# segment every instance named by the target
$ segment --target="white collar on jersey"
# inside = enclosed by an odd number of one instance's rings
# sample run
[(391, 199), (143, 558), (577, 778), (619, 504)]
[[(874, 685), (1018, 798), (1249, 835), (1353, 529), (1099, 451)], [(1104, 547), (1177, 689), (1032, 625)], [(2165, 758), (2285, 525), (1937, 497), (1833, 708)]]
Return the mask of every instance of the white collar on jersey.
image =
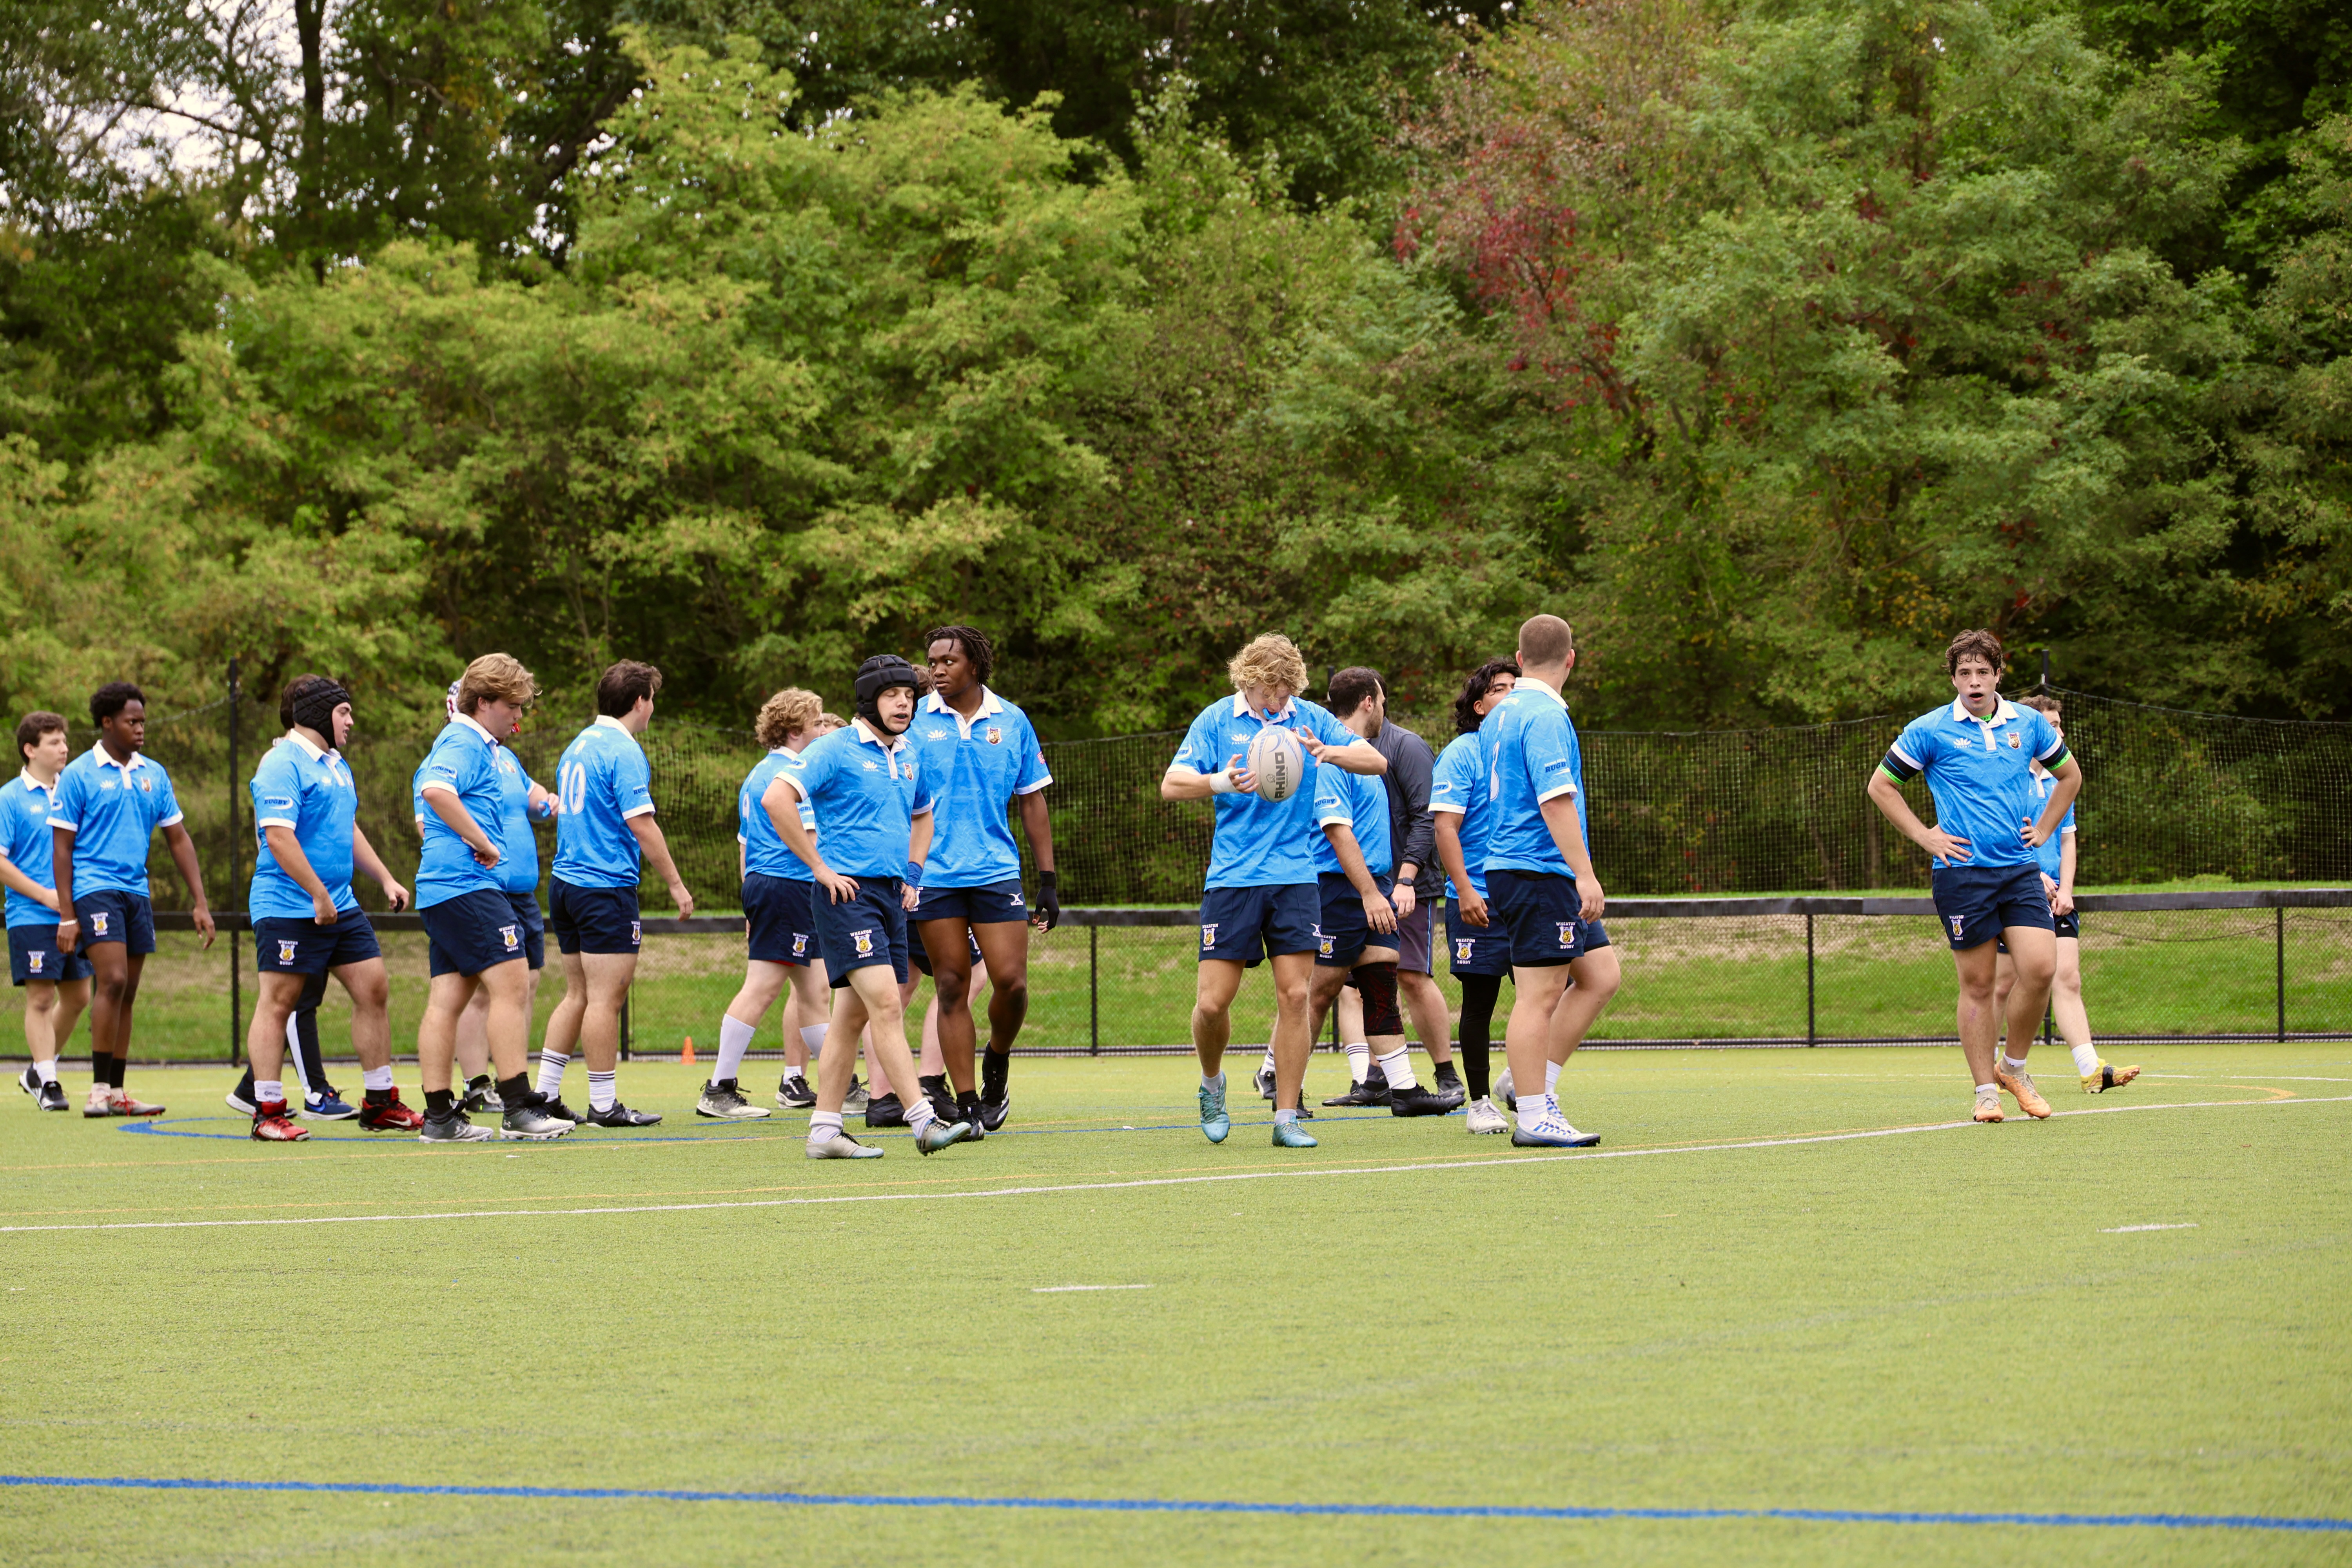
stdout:
[(1559, 706), (1566, 707), (1564, 699), (1559, 692), (1549, 684), (1537, 678), (1523, 674), (1517, 678), (1513, 690), (1527, 688), (1540, 691)]
[(1255, 712), (1243, 693), (1236, 692), (1233, 700), (1233, 714), (1236, 717), (1247, 716), (1260, 718), (1262, 721), (1283, 723), (1290, 722), (1296, 717), (1297, 700), (1296, 696), (1286, 700), (1284, 708), (1270, 720)]
[(55, 786), (43, 784), (27, 768), (20, 768), (19, 780), (26, 788), (46, 793)]
[(317, 746), (297, 729), (289, 731), (284, 739), (296, 744), (310, 755), (314, 761), (324, 761), (341, 756), (339, 752), (332, 748), (322, 749)]
[(1997, 698), (1995, 708), (1990, 716), (1980, 720), (1968, 710), (1964, 699), (1956, 697), (1949, 711), (1952, 721), (1993, 728), (2010, 722), (2018, 716), (2019, 710), (2015, 704), (2006, 698)]
[(976, 720), (1002, 715), (1005, 706), (993, 691), (983, 685), (982, 700), (973, 717), (969, 720), (946, 702), (936, 690), (923, 700), (919, 711), (929, 714), (945, 713), (956, 719), (961, 736), (969, 740), (972, 722)]
[(488, 743), (494, 747), (499, 743), (496, 738), (487, 729), (469, 714), (461, 712), (453, 716), (452, 721), (465, 726), (474, 731)]
[(127, 776), (130, 773), (148, 764), (142, 752), (133, 752), (127, 763), (117, 763), (101, 742), (94, 744), (92, 752), (99, 766), (116, 766)]
[(619, 731), (625, 735), (630, 735), (627, 726), (621, 719), (607, 714), (597, 714), (591, 727), (604, 726)]
[[(886, 738), (859, 715), (852, 718), (851, 726), (859, 743), (873, 743), (885, 752), (887, 763), (893, 779), (898, 777), (896, 756), (908, 746), (908, 735), (903, 731), (897, 736)], [(908, 777), (913, 777), (913, 764), (910, 758)]]

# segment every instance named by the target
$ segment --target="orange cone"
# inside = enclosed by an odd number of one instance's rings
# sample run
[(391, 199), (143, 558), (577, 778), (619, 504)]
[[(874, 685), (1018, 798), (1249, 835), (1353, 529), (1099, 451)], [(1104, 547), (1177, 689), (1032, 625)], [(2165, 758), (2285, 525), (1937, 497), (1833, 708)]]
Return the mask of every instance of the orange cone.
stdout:
[(694, 1065), (697, 1060), (694, 1044), (691, 1036), (685, 1037), (680, 1060), (681, 1065)]

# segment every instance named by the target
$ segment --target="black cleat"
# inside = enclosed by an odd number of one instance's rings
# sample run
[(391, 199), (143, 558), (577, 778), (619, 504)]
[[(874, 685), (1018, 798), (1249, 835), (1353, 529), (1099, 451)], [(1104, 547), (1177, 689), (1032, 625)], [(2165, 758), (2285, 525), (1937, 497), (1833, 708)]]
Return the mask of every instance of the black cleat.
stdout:
[(994, 1132), (1003, 1128), (1009, 1113), (1009, 1090), (1001, 1088), (997, 1097), (992, 1100), (984, 1096), (977, 1101), (977, 1117), (974, 1123), (977, 1131)]
[(869, 1129), (902, 1127), (907, 1125), (904, 1106), (894, 1091), (870, 1100), (865, 1112), (865, 1125)]
[(961, 1098), (951, 1110), (940, 1113), (945, 1119), (968, 1124), (971, 1129), (964, 1141), (976, 1142), (984, 1140), (986, 1132), (978, 1096), (975, 1094)]
[[(479, 1114), (490, 1109), (489, 1102), (494, 1094), (494, 1080), (485, 1073), (468, 1080), (459, 1102), (458, 1109), (461, 1114)], [(502, 1104), (499, 1109), (503, 1111)]]
[(1270, 1102), (1274, 1100), (1276, 1092), (1276, 1078), (1272, 1071), (1261, 1067), (1253, 1076), (1253, 1086), (1259, 1097)]
[(780, 1078), (776, 1097), (776, 1104), (782, 1109), (798, 1110), (814, 1110), (817, 1098), (814, 1087), (802, 1075), (787, 1074)]
[(1376, 1076), (1352, 1087), (1346, 1094), (1323, 1100), (1322, 1104), (1328, 1107), (1373, 1107), (1389, 1105), (1391, 1094), (1384, 1079)]
[(1389, 1100), (1391, 1114), (1397, 1117), (1442, 1116), (1455, 1109), (1459, 1101), (1424, 1087), (1416, 1085), (1410, 1088), (1393, 1090)]
[(662, 1115), (632, 1110), (617, 1100), (611, 1108), (602, 1110), (592, 1109), (579, 1121), (581, 1124), (609, 1128), (641, 1128), (658, 1124), (662, 1120)]

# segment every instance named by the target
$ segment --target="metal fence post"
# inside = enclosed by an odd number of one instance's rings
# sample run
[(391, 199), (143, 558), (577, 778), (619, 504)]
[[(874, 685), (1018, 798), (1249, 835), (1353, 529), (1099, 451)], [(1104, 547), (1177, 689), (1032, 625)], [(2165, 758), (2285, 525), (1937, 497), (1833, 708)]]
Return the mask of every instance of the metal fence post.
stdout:
[(2276, 1038), (2279, 1043), (2284, 1043), (2286, 1036), (2286, 1019), (2284, 988), (2285, 973), (2284, 942), (2284, 906), (2274, 907), (2275, 997), (2276, 1006)]
[(1089, 1056), (1100, 1055), (1098, 990), (1098, 946), (1099, 926), (1089, 924)]
[(1806, 1044), (1810, 1048), (1817, 1043), (1816, 1007), (1814, 914), (1809, 910), (1805, 916), (1807, 1004), (1807, 1026)]
[[(236, 903), (239, 850), (237, 787), (240, 692), (240, 661), (233, 655), (227, 665), (229, 704), (227, 731), (228, 857), (228, 879), (223, 893), (224, 909)], [(233, 925), (226, 934), (229, 970), (231, 1006), (228, 1061), (233, 1067), (239, 1060), (241, 1039), (241, 995), (240, 936)]]

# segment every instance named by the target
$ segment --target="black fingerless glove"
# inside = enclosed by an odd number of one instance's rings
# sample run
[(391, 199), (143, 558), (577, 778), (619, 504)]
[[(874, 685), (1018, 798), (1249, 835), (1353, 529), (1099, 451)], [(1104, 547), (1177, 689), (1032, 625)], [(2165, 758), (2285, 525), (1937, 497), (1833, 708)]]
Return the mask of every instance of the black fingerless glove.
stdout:
[(1050, 869), (1039, 872), (1040, 883), (1036, 903), (1045, 917), (1047, 931), (1058, 925), (1062, 911), (1056, 886), (1056, 874)]

